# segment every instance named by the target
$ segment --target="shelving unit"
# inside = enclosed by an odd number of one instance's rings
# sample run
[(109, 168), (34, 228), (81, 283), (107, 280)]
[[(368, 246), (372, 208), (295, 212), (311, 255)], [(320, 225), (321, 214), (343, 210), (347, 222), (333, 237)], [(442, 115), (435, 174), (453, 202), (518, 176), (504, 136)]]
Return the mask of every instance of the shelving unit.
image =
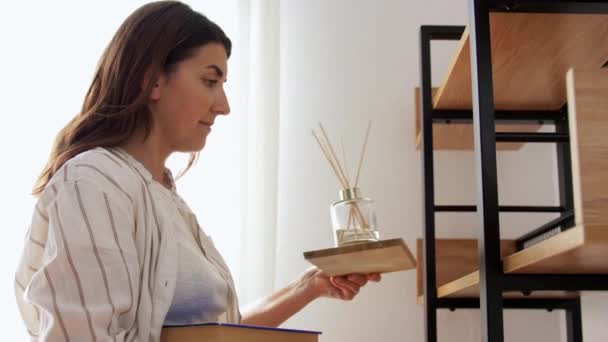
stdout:
[[(440, 125), (433, 126), (433, 145), (436, 150), (473, 150), (473, 128), (470, 124), (458, 123), (458, 119), (452, 120), (448, 119), (442, 120), (445, 122), (449, 121), (450, 124)], [(421, 123), (420, 94), (420, 89), (416, 87), (414, 96), (415, 100), (416, 124), (415, 141), (417, 150), (421, 148), (422, 130)], [(540, 124), (528, 124), (524, 125), (510, 124), (498, 124), (495, 131), (502, 132), (508, 132), (514, 130), (521, 132), (537, 132), (541, 126)], [(497, 150), (509, 151), (518, 150), (526, 144), (514, 142), (516, 143), (505, 143), (497, 146)], [(433, 88), (433, 94), (435, 94), (438, 88)]]
[[(418, 300), (425, 305), (426, 342), (437, 342), (437, 309), (479, 308), (481, 312), (483, 342), (503, 342), (503, 309), (562, 309), (566, 311), (568, 342), (583, 341), (579, 291), (608, 291), (608, 141), (608, 69), (602, 69), (608, 62), (608, 1), (525, 1), (469, 0), (470, 21), (468, 26), (421, 26), (421, 84), (415, 110), (417, 146), (422, 149), (424, 188), (424, 236), (418, 243)], [(501, 149), (515, 151), (527, 143), (552, 143), (556, 146), (559, 204), (555, 206), (501, 206), (498, 202), (496, 152)], [(436, 205), (434, 197), (434, 150), (472, 149), (476, 155), (477, 205)], [(435, 239), (435, 215), (441, 212), (477, 212), (479, 219), (479, 239)], [(553, 212), (561, 215), (515, 240), (500, 240), (499, 212)], [(460, 40), (455, 56), (440, 87), (434, 90), (431, 85), (430, 40)], [(555, 132), (538, 132), (542, 124), (552, 124)]]
[[(571, 255), (563, 254), (563, 250), (568, 249), (589, 252), (588, 248), (582, 248), (585, 244), (575, 244), (581, 239), (571, 238), (572, 233), (580, 233), (577, 229), (567, 230), (566, 235), (560, 236), (561, 241), (547, 240), (517, 253), (516, 240), (501, 240), (501, 250), (505, 273), (555, 273), (564, 269), (572, 270), (576, 273), (582, 271), (595, 271), (594, 273), (608, 273), (608, 265), (599, 258), (603, 255), (608, 255), (608, 251), (604, 248), (596, 251), (602, 253), (594, 255), (593, 259), (583, 257), (578, 260), (589, 260), (582, 268), (577, 264), (577, 258), (570, 258)], [(436, 239), (436, 256), (437, 298), (479, 298), (479, 288), (478, 253), (477, 240), (469, 239)], [(502, 294), (504, 298), (578, 298), (578, 292), (568, 291), (545, 291), (528, 293), (524, 291), (513, 291)], [(424, 303), (423, 268), (419, 262), (417, 269), (418, 280), (417, 287), (418, 303)], [(423, 255), (423, 239), (418, 239), (417, 244), (417, 258), (422, 261)], [(558, 259), (554, 260), (548, 254), (555, 255)], [(564, 255), (567, 260), (562, 260)]]

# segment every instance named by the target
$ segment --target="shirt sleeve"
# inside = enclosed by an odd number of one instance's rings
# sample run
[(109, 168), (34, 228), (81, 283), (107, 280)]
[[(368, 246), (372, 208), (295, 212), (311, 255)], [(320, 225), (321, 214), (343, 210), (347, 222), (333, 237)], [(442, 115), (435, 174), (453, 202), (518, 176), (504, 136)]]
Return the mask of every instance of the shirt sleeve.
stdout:
[[(120, 195), (106, 193), (96, 184), (83, 180), (53, 184), (54, 196), (41, 208), (36, 208), (43, 219), (33, 222), (16, 277), (17, 301), (33, 341), (121, 341), (133, 336), (136, 316), (140, 268), (133, 233), (135, 224), (133, 210)], [(36, 224), (46, 224), (48, 228), (46, 239), (34, 236)], [(40, 265), (30, 265), (37, 248), (41, 252)], [(31, 271), (31, 276), (22, 271), (26, 267)]]

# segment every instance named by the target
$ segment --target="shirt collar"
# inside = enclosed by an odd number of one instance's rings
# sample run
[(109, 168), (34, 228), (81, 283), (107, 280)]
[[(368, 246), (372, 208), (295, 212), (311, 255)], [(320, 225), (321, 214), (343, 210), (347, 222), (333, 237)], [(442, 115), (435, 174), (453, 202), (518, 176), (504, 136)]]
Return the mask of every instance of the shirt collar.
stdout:
[(127, 162), (130, 166), (134, 168), (137, 173), (149, 184), (153, 179), (151, 174), (145, 166), (139, 161), (125, 150), (119, 147), (110, 148), (122, 157), (123, 161)]
[[(121, 147), (112, 147), (112, 149), (122, 157), (126, 162), (130, 164), (143, 179), (149, 184), (153, 182), (158, 183), (153, 179), (152, 175), (146, 167), (138, 160)], [(169, 186), (171, 191), (175, 192), (176, 188), (175, 181), (172, 173), (169, 168), (165, 168), (164, 173), (165, 181)], [(166, 187), (159, 183), (159, 185), (166, 189)]]

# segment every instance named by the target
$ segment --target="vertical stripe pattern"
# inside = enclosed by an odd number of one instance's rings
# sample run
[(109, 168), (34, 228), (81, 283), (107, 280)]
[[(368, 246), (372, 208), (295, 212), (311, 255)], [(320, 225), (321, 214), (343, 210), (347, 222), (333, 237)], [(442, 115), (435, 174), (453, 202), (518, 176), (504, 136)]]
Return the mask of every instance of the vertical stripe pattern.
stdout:
[(59, 208), (57, 203), (55, 203), (54, 207), (58, 221), (57, 224), (59, 232), (60, 233), (68, 263), (76, 283), (80, 300), (80, 303), (86, 315), (88, 325), (93, 341), (97, 341), (97, 338), (93, 329), (90, 312), (87, 306), (82, 285), (82, 281), (79, 274), (76, 269), (73, 258), (72, 258), (68, 244), (62, 224), (61, 217), (59, 214)]
[[(189, 238), (202, 252), (195, 255), (192, 264), (207, 263), (214, 265), (200, 276), (217, 278), (228, 290), (225, 300), (226, 322), (239, 323), (240, 316), (232, 278), (224, 261), (198, 225), (196, 218), (176, 192), (171, 172), (165, 172), (166, 186), (156, 181), (143, 165), (124, 150), (117, 148), (98, 148), (83, 153), (65, 163), (52, 178), (32, 209), (32, 219), (24, 240), (23, 252), (14, 277), (16, 300), (27, 331), (33, 341), (159, 341), (161, 329), (177, 292), (185, 289), (177, 287), (179, 246), (177, 232), (192, 232)], [(183, 272), (200, 272), (199, 268), (188, 269), (190, 264), (181, 264)]]
[[(81, 194), (78, 182), (74, 182), (74, 186), (77, 197), (80, 210), (83, 219), (88, 232), (90, 238), (93, 251), (100, 271), (102, 276), (104, 286), (107, 299), (112, 309), (112, 316), (114, 316), (116, 309), (112, 300), (108, 283), (107, 275), (105, 267), (100, 257), (98, 249), (88, 217), (83, 203)], [(111, 321), (110, 319), (107, 326), (108, 335), (110, 335)]]

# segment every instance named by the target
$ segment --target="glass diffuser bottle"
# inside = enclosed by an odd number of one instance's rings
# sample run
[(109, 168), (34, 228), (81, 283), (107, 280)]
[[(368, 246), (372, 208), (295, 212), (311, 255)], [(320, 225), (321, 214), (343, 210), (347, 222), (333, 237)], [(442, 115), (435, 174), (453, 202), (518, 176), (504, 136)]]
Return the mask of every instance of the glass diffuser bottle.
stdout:
[(358, 187), (361, 168), (363, 161), (371, 125), (371, 120), (368, 125), (364, 143), (358, 165), (356, 176), (353, 183), (348, 175), (346, 161), (346, 154), (342, 145), (344, 164), (340, 163), (329, 138), (322, 124), (318, 123), (322, 134), (318, 135), (313, 129), (312, 133), (328, 162), (335, 174), (341, 186), (340, 196), (340, 200), (332, 204), (330, 207), (332, 226), (334, 233), (334, 240), (337, 247), (358, 243), (378, 241), (379, 235), (376, 222), (375, 203), (372, 199), (361, 197), (360, 191)]
[(375, 207), (375, 202), (371, 199), (361, 197), (360, 188), (348, 188), (340, 190), (340, 201), (333, 203), (330, 207), (332, 225), (334, 232), (334, 240), (337, 247), (364, 242), (379, 241), (379, 233), (377, 227)]

